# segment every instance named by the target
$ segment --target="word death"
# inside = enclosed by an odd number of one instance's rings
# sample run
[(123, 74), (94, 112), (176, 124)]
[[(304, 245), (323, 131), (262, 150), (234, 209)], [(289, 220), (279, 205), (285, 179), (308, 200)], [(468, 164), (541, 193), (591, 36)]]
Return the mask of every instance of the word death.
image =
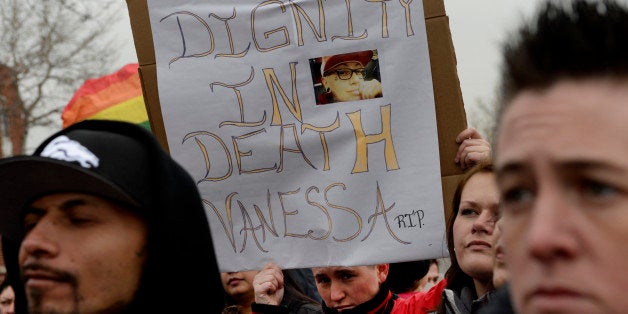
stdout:
[[(317, 147), (309, 147), (310, 151), (315, 151), (313, 155), (322, 156), (323, 171), (330, 171), (330, 152), (327, 145), (326, 134), (340, 128), (340, 123), (339, 113), (334, 122), (327, 126), (316, 126), (303, 122), (300, 127), (294, 124), (283, 124), (280, 118), (275, 119), (271, 125), (241, 134), (232, 135), (227, 142), (217, 134), (207, 131), (190, 132), (184, 137), (183, 142), (193, 139), (196, 144), (197, 150), (205, 165), (205, 176), (198, 182), (209, 181), (221, 181), (231, 177), (236, 166), (239, 175), (256, 174), (272, 171), (279, 173), (284, 170), (284, 154), (291, 153), (300, 155), (304, 162), (313, 169), (318, 169), (310, 159), (301, 144), (300, 137), (311, 132), (318, 138)], [(381, 132), (372, 134), (366, 132), (362, 123), (361, 111), (357, 111), (346, 114), (354, 134), (355, 152), (352, 174), (369, 171), (368, 158), (368, 146), (380, 142), (384, 142), (384, 159), (387, 171), (398, 170), (399, 166), (394, 148), (391, 127), (391, 105), (380, 106), (381, 124)], [(260, 145), (264, 146), (268, 143), (276, 143), (276, 162), (267, 156), (256, 158), (253, 149), (242, 150), (243, 142), (254, 147), (255, 143), (265, 143)], [(211, 151), (223, 151), (225, 160), (221, 162), (222, 168), (218, 170), (212, 170), (211, 165), (216, 163), (209, 159)], [(250, 164), (256, 164), (254, 160), (262, 160), (266, 162), (266, 166), (259, 166), (255, 168), (247, 167), (247, 158)], [(287, 147), (285, 143), (289, 137), (295, 147)], [(278, 106), (274, 106), (274, 116), (280, 117)], [(276, 139), (269, 139), (270, 134), (279, 134)], [(280, 132), (268, 132), (274, 127)], [(289, 111), (294, 115), (294, 108)]]

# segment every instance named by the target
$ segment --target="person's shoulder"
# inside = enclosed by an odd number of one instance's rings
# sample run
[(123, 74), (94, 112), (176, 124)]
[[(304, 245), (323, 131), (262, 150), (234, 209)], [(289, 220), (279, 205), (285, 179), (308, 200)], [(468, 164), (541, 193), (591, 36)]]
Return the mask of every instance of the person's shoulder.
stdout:
[(303, 302), (295, 300), (289, 303), (282, 305), (288, 309), (289, 313), (296, 314), (313, 314), (324, 313), (321, 305), (317, 303), (313, 302)]
[(293, 312), (290, 313), (301, 314), (314, 314), (323, 313), (323, 310), (321, 305), (316, 303), (303, 303)]
[(441, 294), (442, 302), (442, 308), (444, 312), (448, 314), (453, 313), (460, 313), (460, 308), (464, 308), (461, 304), (462, 302), (459, 297), (454, 290), (450, 289), (443, 289)]
[(292, 297), (288, 294), (286, 294), (283, 299), (281, 305), (289, 310), (289, 313), (298, 314), (308, 314), (323, 313), (322, 306), (318, 303), (314, 301), (309, 301)]
[(252, 313), (257, 314), (290, 314), (289, 309), (284, 306), (278, 305), (260, 304), (255, 302), (251, 304), (252, 312)]
[(490, 295), (488, 304), (481, 308), (478, 314), (507, 314), (514, 313), (511, 302), (509, 292), (509, 288), (507, 283)]
[(396, 307), (410, 309), (412, 313), (429, 313), (435, 311), (440, 303), (442, 298), (442, 294), (444, 290), (447, 283), (445, 278), (437, 283), (434, 287), (427, 291), (423, 291), (417, 292), (410, 296), (406, 298), (398, 298), (396, 301)]

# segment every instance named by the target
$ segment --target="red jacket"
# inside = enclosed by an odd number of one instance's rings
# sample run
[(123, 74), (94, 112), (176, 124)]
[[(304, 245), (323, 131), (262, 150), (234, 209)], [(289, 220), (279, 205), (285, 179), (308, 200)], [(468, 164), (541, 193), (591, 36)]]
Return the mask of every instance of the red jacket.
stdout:
[(437, 308), (442, 298), (442, 293), (447, 283), (445, 279), (440, 281), (427, 292), (418, 292), (407, 298), (398, 298), (390, 314), (413, 313), (429, 313), (437, 310)]
[(427, 292), (419, 292), (407, 298), (401, 298), (384, 288), (372, 299), (354, 308), (338, 312), (323, 305), (324, 313), (333, 314), (337, 313), (348, 314), (412, 314), (425, 314), (436, 311), (442, 297), (442, 293), (446, 285), (446, 281), (444, 278)]

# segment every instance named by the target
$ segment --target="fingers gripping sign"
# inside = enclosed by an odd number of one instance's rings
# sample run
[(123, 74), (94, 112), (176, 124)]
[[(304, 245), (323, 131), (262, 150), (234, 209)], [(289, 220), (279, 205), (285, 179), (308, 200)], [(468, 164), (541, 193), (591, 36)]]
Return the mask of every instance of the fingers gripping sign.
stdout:
[(459, 148), (455, 160), (463, 170), (468, 168), (480, 161), (490, 158), (491, 150), (490, 143), (484, 139), (480, 133), (475, 128), (467, 128), (458, 134), (455, 141), (459, 144)]
[(279, 305), (283, 299), (284, 293), (284, 281), (282, 270), (275, 264), (269, 263), (257, 274), (255, 275), (253, 283), (255, 299), (255, 303), (273, 305)]

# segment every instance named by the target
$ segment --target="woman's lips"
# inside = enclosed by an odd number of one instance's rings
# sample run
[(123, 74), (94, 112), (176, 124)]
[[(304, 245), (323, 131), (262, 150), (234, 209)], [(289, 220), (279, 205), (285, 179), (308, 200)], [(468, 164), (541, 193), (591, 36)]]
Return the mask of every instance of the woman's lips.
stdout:
[(492, 247), (490, 243), (483, 241), (472, 241), (468, 243), (466, 247), (469, 248), (475, 247), (484, 248), (490, 248)]
[(243, 279), (237, 278), (230, 278), (228, 281), (228, 285), (233, 286), (235, 286), (239, 284), (242, 280)]

